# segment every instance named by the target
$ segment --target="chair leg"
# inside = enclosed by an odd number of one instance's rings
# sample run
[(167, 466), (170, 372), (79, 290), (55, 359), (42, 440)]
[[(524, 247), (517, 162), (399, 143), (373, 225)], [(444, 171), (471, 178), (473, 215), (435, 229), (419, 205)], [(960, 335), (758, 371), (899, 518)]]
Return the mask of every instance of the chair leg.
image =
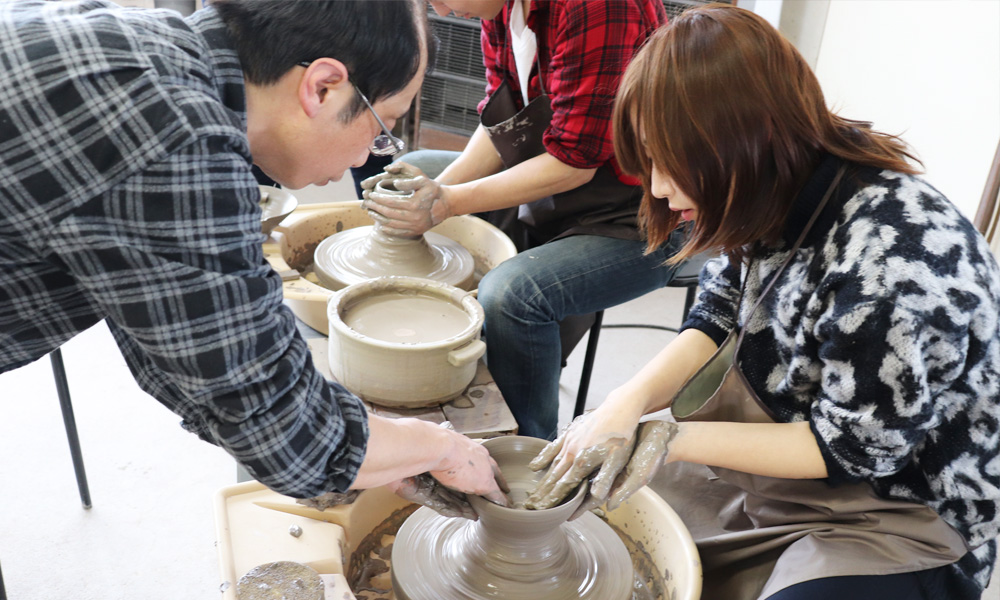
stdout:
[(686, 291), (685, 303), (684, 305), (681, 324), (687, 320), (689, 312), (696, 298), (697, 284), (694, 284), (687, 286)]
[(574, 410), (574, 418), (581, 415), (585, 408), (598, 343), (603, 317), (604, 311), (602, 310), (595, 313), (595, 319), (589, 334), (580, 382)]
[(82, 454), (79, 438), (72, 407), (66, 375), (60, 349), (56, 349), (50, 355), (58, 395), (78, 486), (81, 500), (84, 508), (89, 509), (92, 505)]

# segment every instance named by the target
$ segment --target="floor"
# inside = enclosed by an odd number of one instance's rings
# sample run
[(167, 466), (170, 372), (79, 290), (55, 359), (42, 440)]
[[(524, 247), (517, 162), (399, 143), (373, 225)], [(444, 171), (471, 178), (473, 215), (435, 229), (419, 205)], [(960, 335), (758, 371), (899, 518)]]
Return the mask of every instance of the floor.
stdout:
[[(211, 499), (218, 489), (236, 482), (236, 465), (226, 453), (181, 430), (178, 418), (138, 389), (103, 323), (79, 335), (62, 347), (93, 500), (90, 510), (81, 507), (48, 358), (0, 376), (0, 548), (0, 563), (9, 600), (55, 600), (218, 599), (219, 579)], [(590, 394), (594, 405), (653, 356), (675, 334), (648, 328), (606, 328), (602, 332)], [(649, 324), (677, 326), (683, 301), (683, 290), (667, 288), (606, 312), (605, 324)], [(570, 419), (584, 352), (582, 343), (570, 358), (561, 385), (562, 420)], [(298, 194), (303, 201), (324, 201), (350, 190), (342, 182), (330, 190), (306, 190)], [(997, 576), (984, 598), (1000, 599)]]

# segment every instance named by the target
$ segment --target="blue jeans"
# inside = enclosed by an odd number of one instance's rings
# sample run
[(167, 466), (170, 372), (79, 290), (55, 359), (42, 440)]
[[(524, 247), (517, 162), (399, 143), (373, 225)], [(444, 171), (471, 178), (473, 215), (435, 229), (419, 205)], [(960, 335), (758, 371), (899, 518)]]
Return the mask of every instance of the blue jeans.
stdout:
[(666, 245), (649, 255), (644, 255), (645, 243), (590, 235), (578, 235), (556, 240), (521, 253), (505, 261), (487, 273), (479, 284), (478, 298), (485, 311), (485, 333), (488, 367), (519, 425), (520, 435), (554, 439), (558, 425), (559, 383), (562, 364), (559, 321), (568, 316), (586, 314), (618, 305), (666, 285), (672, 279), (674, 268), (662, 265), (676, 250), (674, 243)]
[[(559, 322), (568, 316), (589, 314), (629, 301), (666, 285), (672, 279), (674, 268), (662, 265), (679, 247), (677, 236), (654, 253), (644, 256), (645, 243), (591, 235), (575, 235), (526, 250), (489, 271), (478, 285), (478, 299), (485, 311), (485, 337), (489, 370), (518, 423), (520, 435), (553, 439), (558, 428), (559, 382), (562, 365), (562, 352)], [(460, 154), (452, 151), (421, 150), (404, 155), (399, 160), (422, 169), (427, 176), (434, 178)]]

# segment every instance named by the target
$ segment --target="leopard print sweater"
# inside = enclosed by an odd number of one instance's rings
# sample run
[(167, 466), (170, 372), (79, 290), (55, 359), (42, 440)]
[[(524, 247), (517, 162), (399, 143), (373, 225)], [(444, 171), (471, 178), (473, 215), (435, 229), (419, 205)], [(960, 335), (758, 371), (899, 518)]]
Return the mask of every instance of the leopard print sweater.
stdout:
[[(683, 328), (699, 329), (720, 343), (737, 324), (734, 317), (739, 304), (739, 324), (747, 329), (739, 362), (753, 388), (781, 422), (810, 421), (832, 481), (869, 481), (880, 496), (927, 504), (964, 537), (971, 551), (952, 567), (956, 591), (964, 598), (978, 598), (988, 583), (996, 557), (1000, 517), (1000, 271), (985, 240), (946, 198), (918, 177), (853, 165), (793, 258), (748, 324), (747, 314), (805, 226), (841, 162), (828, 156), (796, 199), (780, 246), (757, 249), (749, 266), (729, 262), (725, 256), (708, 263), (702, 273), (699, 298)], [(741, 284), (745, 280), (743, 301), (739, 302)]]

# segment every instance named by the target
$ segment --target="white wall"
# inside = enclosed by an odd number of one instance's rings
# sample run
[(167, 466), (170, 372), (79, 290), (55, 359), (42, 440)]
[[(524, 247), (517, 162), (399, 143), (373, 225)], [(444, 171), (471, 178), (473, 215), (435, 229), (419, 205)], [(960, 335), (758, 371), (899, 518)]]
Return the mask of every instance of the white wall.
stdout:
[[(927, 180), (945, 194), (970, 218), (974, 216), (1000, 135), (1000, 0), (830, 0), (815, 69), (830, 107), (843, 116), (875, 122), (875, 129), (901, 135), (925, 164)], [(786, 5), (812, 0), (784, 0)]]

